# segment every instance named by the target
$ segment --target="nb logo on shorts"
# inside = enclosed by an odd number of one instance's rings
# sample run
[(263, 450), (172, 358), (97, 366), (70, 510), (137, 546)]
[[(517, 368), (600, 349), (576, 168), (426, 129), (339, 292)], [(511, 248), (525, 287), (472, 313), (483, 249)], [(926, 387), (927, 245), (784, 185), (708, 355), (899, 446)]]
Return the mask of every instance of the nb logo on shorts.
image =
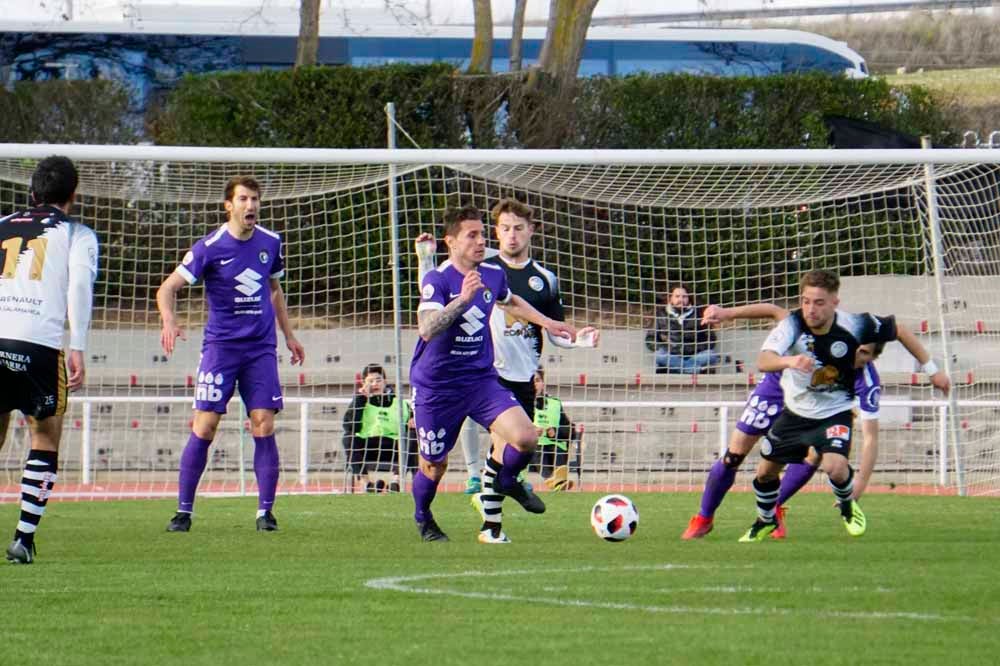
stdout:
[(263, 276), (250, 268), (247, 268), (234, 279), (240, 284), (235, 286), (235, 289), (247, 296), (251, 296), (257, 293), (263, 286), (259, 283)]
[(466, 321), (459, 327), (468, 335), (473, 335), (485, 327), (482, 321), (486, 315), (477, 306), (473, 305), (470, 309), (465, 312), (461, 317)]
[(444, 451), (445, 445), (444, 439), (447, 434), (445, 428), (440, 428), (437, 432), (420, 428), (418, 431), (418, 438), (420, 451), (425, 455), (432, 456), (440, 455)]
[(196, 390), (196, 400), (204, 402), (219, 402), (222, 398), (222, 391), (218, 388), (223, 382), (223, 373), (199, 372)]
[(760, 430), (765, 430), (770, 427), (772, 420), (780, 411), (781, 407), (773, 403), (769, 403), (766, 399), (761, 401), (760, 396), (754, 395), (749, 402), (741, 416), (740, 421), (745, 424)]

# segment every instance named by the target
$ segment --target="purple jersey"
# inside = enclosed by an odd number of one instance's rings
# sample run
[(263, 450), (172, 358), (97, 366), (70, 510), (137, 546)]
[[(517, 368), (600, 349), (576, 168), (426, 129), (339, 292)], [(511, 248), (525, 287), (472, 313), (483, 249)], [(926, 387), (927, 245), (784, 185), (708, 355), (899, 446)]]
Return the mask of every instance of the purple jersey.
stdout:
[(271, 300), (270, 279), (280, 278), (284, 272), (280, 235), (258, 226), (248, 240), (242, 241), (232, 236), (224, 224), (220, 229), (199, 240), (185, 256), (176, 271), (191, 284), (204, 281), (209, 313), (204, 339), (204, 343), (260, 343), (276, 347), (275, 314)]
[[(740, 431), (753, 436), (765, 435), (784, 409), (784, 397), (780, 381), (781, 373), (765, 373), (764, 378), (753, 390), (736, 425)], [(863, 420), (879, 418), (879, 405), (881, 393), (880, 378), (874, 363), (868, 362), (865, 367), (855, 372), (854, 394), (858, 400)]]
[[(480, 264), (478, 268), (484, 287), (479, 290), (460, 316), (446, 330), (428, 341), (418, 338), (410, 371), (411, 384), (425, 388), (463, 391), (473, 382), (481, 380), (497, 381), (497, 374), (494, 368), (494, 349), (489, 322), (493, 308), (497, 303), (506, 304), (511, 296), (504, 271), (495, 265)], [(460, 295), (464, 276), (447, 260), (424, 277), (421, 284), (421, 300), (417, 311), (442, 310)]]
[(859, 402), (862, 420), (877, 419), (879, 415), (879, 408), (882, 388), (879, 375), (874, 363), (870, 362), (855, 374), (854, 393)]

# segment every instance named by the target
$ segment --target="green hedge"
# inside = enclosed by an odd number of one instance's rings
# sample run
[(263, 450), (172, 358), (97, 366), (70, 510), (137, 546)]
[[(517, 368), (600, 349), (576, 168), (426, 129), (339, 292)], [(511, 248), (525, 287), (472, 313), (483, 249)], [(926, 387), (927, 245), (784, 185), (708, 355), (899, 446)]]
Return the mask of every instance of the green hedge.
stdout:
[(142, 118), (130, 113), (128, 96), (125, 90), (115, 82), (104, 80), (71, 81), (55, 80), (38, 82), (17, 82), (12, 89), (0, 88), (0, 142), (31, 143), (130, 143), (136, 140)]
[(579, 112), (572, 141), (577, 147), (690, 149), (799, 148), (827, 148), (828, 133), (822, 117), (834, 114), (864, 120), (912, 135), (930, 134), (938, 145), (953, 144), (957, 133), (928, 91), (917, 86), (904, 92), (895, 91), (882, 79), (855, 80), (819, 74), (731, 78), (693, 76), (636, 74), (621, 78), (598, 78), (581, 80), (578, 106), (587, 112)]
[(169, 95), (164, 108), (154, 114), (154, 135), (157, 143), (170, 145), (369, 148), (386, 146), (386, 102), (396, 103), (397, 121), (422, 148), (460, 145), (462, 127), (452, 79), (452, 67), (442, 64), (424, 66), (394, 65), (376, 68), (312, 67), (294, 70), (229, 73), (186, 77)]
[(398, 122), (422, 148), (490, 147), (671, 148), (825, 148), (827, 131), (821, 118), (832, 114), (866, 120), (914, 135), (931, 134), (937, 145), (953, 144), (957, 135), (944, 111), (929, 92), (917, 85), (899, 93), (878, 79), (855, 80), (820, 74), (738, 78), (647, 74), (579, 79), (567, 89), (536, 75), (461, 76), (447, 64), (397, 65), (369, 68), (331, 67), (189, 76), (180, 83), (151, 123), (157, 143), (175, 145), (377, 148), (386, 146), (384, 104), (396, 102)]

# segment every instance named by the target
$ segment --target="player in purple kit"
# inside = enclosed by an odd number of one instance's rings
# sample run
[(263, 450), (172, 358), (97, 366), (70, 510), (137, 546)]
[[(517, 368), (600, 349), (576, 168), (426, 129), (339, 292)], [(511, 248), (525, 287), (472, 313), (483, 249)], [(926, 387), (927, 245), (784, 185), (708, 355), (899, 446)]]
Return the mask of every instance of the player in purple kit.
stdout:
[[(448, 540), (429, 509), (447, 467), (447, 456), (454, 445), (465, 417), (470, 417), (505, 442), (494, 492), (511, 497), (532, 513), (543, 513), (544, 503), (515, 479), (533, 457), (538, 437), (536, 429), (512, 392), (500, 385), (494, 365), (494, 347), (489, 323), (493, 308), (499, 306), (513, 316), (536, 324), (553, 335), (575, 339), (574, 327), (547, 317), (509, 290), (503, 269), (485, 263), (486, 241), (481, 211), (471, 205), (445, 213), (444, 234), (450, 258), (422, 278), (418, 320), (419, 334), (410, 373), (420, 457), (419, 469), (414, 479), (415, 521), (424, 541)], [(503, 532), (488, 536), (500, 543), (508, 542)]]
[(256, 526), (258, 531), (277, 531), (277, 522), (272, 512), (279, 472), (279, 457), (274, 435), (274, 415), (284, 406), (277, 368), (275, 319), (282, 331), (294, 365), (304, 362), (304, 350), (293, 334), (279, 280), (285, 272), (280, 235), (257, 225), (261, 190), (257, 180), (243, 175), (229, 179), (225, 189), (226, 224), (197, 242), (157, 291), (157, 304), (162, 318), (161, 345), (168, 355), (173, 352), (177, 338), (185, 339), (174, 313), (175, 295), (186, 285), (204, 281), (209, 313), (198, 371), (192, 431), (180, 462), (178, 511), (168, 525), (167, 531), (189, 532), (197, 486), (207, 462), (207, 453), (221, 419), (237, 386), (250, 417), (255, 445), (254, 464), (259, 496)]

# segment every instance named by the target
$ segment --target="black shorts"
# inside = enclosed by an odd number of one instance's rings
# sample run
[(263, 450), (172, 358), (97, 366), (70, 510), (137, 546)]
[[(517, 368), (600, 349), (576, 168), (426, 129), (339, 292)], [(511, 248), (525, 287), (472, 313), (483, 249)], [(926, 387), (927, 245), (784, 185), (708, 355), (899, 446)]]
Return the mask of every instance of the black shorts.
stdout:
[(6, 413), (16, 409), (26, 416), (39, 420), (54, 416), (61, 416), (65, 413), (68, 397), (66, 368), (63, 351), (23, 341), (0, 339), (0, 413)]
[(814, 448), (821, 454), (834, 453), (849, 457), (851, 446), (851, 432), (854, 412), (847, 410), (823, 419), (811, 419), (799, 416), (786, 408), (773, 425), (761, 447), (761, 456), (770, 461), (781, 463), (792, 463), (801, 462), (807, 455), (810, 447)]
[(499, 383), (512, 392), (531, 420), (534, 418), (536, 391), (533, 381), (523, 382), (516, 382), (507, 380), (501, 377)]

